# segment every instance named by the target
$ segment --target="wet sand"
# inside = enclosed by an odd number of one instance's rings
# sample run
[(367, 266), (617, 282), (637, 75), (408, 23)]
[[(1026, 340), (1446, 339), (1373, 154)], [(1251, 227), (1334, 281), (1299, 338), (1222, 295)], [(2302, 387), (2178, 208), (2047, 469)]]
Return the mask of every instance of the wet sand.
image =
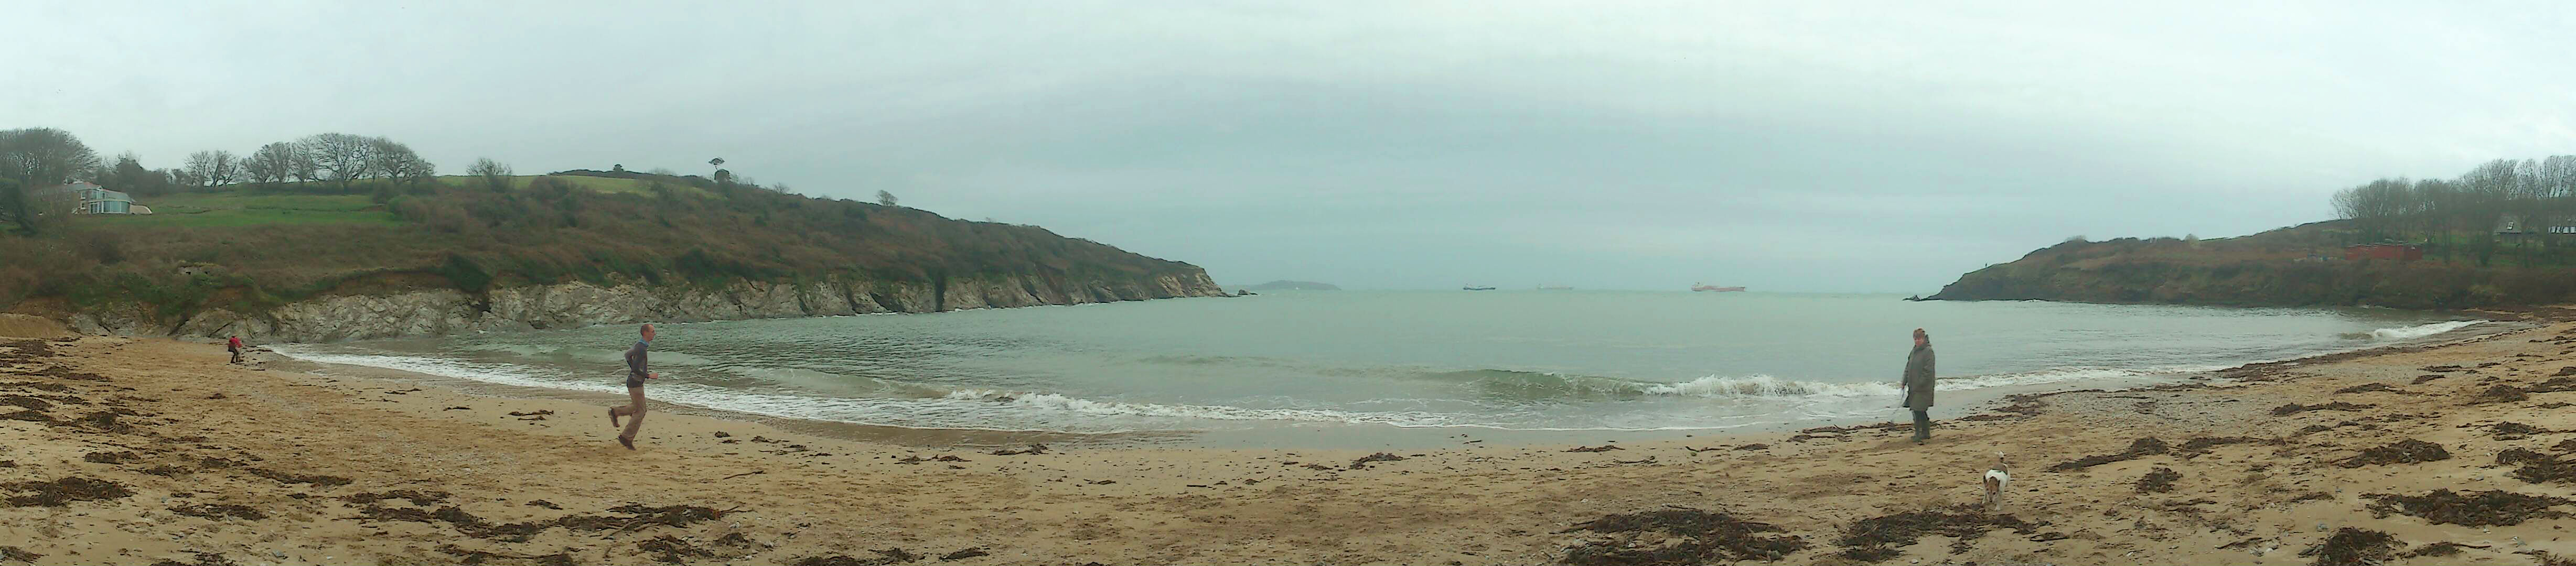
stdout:
[[(0, 563), (73, 564), (649, 564), (1601, 564), (1757, 560), (1823, 564), (1888, 563), (2533, 563), (2575, 554), (2576, 438), (2576, 404), (2576, 324), (2557, 323), (2430, 348), (2400, 348), (2229, 370), (2154, 389), (2019, 396), (2003, 409), (1943, 423), (1930, 444), (1917, 446), (1892, 425), (1582, 445), (1489, 446), (1461, 436), (1456, 447), (1397, 451), (1071, 447), (1003, 456), (988, 448), (931, 449), (829, 438), (756, 423), (655, 411), (636, 452), (617, 447), (601, 402), (491, 397), (399, 381), (226, 365), (219, 345), (133, 338), (0, 339)], [(1979, 512), (1982, 472), (2003, 451), (2014, 476), (1998, 514)]]

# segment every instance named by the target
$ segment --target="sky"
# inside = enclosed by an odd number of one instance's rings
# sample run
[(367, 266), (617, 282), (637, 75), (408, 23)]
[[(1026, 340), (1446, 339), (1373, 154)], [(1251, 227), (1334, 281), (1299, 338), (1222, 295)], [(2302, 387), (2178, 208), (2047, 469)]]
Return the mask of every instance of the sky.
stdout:
[(2548, 3), (1629, 2), (1133, 2), (0, 2), (0, 20), (62, 33), (0, 47), (0, 127), (62, 127), (105, 155), (134, 151), (148, 167), (176, 167), (186, 154), (340, 131), (403, 140), (449, 173), (487, 156), (527, 173), (614, 165), (704, 174), (717, 156), (736, 174), (812, 196), (871, 200), (878, 190), (947, 217), (1029, 224), (1203, 267), (1222, 284), (1302, 279), (1371, 290), (1562, 285), (1600, 289), (1681, 289), (1699, 281), (1771, 291), (1930, 293), (1959, 275), (2072, 237), (2235, 236), (2332, 217), (2331, 193), (2378, 177), (2452, 177), (2485, 160), (2576, 154), (2576, 5)]

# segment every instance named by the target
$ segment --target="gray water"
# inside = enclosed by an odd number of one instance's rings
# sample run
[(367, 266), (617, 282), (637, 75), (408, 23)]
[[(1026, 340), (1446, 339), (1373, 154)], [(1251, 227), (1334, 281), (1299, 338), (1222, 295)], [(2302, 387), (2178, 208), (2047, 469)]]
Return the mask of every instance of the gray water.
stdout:
[[(2169, 381), (2180, 373), (2435, 337), (2469, 319), (2385, 309), (2262, 309), (2020, 302), (1906, 302), (1884, 295), (1571, 291), (1419, 292), (1340, 291), (957, 312), (661, 325), (652, 360), (665, 376), (647, 389), (655, 399), (708, 410), (879, 427), (1046, 433), (1052, 437), (1189, 439), (1209, 443), (1262, 443), (1320, 430), (1347, 438), (1381, 434), (1761, 430), (1899, 418), (1895, 383), (1915, 327), (1928, 328), (1939, 354), (1941, 417), (2009, 393), (2080, 387), (2123, 387)], [(310, 361), (394, 369), (499, 386), (610, 393), (623, 391), (620, 351), (635, 340), (633, 325), (282, 347), (281, 351)]]

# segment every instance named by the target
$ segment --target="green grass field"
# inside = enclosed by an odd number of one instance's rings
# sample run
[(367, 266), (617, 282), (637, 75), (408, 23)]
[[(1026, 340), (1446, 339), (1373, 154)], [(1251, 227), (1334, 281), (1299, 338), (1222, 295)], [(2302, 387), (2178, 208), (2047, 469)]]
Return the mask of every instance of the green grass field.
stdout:
[(75, 217), (81, 224), (95, 226), (161, 227), (227, 227), (290, 224), (394, 224), (400, 222), (395, 216), (363, 195), (238, 194), (233, 191), (172, 195), (136, 200), (154, 211), (152, 215), (87, 215)]
[[(569, 182), (576, 187), (606, 193), (649, 194), (644, 180), (572, 175), (550, 175)], [(450, 186), (459, 187), (480, 186), (481, 181), (478, 177), (459, 175), (438, 176), (439, 181)], [(678, 183), (668, 183), (670, 187), (681, 194), (703, 197), (712, 197), (710, 193), (696, 187)], [(514, 188), (524, 188), (537, 177), (549, 177), (523, 175), (510, 177)]]
[[(87, 215), (76, 217), (78, 223), (88, 226), (161, 227), (234, 227), (293, 224), (395, 224), (402, 221), (366, 194), (342, 195), (249, 192), (246, 188), (235, 186), (213, 191), (137, 198), (137, 203), (153, 209), (154, 215)], [(641, 180), (586, 176), (560, 175), (554, 177), (569, 182), (575, 187), (605, 193), (647, 194), (647, 184)], [(440, 183), (455, 187), (473, 186), (481, 181), (468, 175), (438, 176)], [(667, 185), (681, 194), (712, 198), (710, 192), (691, 186), (675, 183)], [(514, 188), (523, 188), (540, 176), (511, 176)]]

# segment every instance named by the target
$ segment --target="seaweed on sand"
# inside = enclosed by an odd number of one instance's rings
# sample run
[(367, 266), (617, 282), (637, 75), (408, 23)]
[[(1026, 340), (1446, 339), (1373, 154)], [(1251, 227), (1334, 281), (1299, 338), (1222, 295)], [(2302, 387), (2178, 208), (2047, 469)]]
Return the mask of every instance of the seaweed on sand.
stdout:
[(1942, 535), (1953, 539), (1952, 550), (1965, 552), (1972, 542), (1997, 528), (2008, 528), (2025, 535), (2033, 533), (2037, 526), (2010, 515), (1991, 515), (1983, 513), (1975, 505), (1959, 505), (1947, 511), (1932, 509), (1864, 519), (1851, 525), (1845, 536), (1836, 543), (1846, 548), (1838, 554), (1845, 558), (1867, 562), (1882, 561), (1899, 555), (1898, 549), (1912, 544), (1924, 535)]
[(2149, 437), (2136, 439), (2126, 451), (2115, 454), (2090, 456), (2054, 465), (2047, 469), (2053, 472), (2067, 472), (2115, 462), (2130, 460), (2148, 455), (2163, 454), (2170, 452), (2170, 447), (2161, 440)]
[(2466, 526), (2503, 526), (2516, 525), (2529, 520), (2568, 517), (2569, 513), (2557, 510), (2557, 506), (2576, 502), (2566, 499), (2493, 490), (2460, 494), (2447, 489), (2438, 489), (2421, 496), (2404, 496), (2392, 494), (2375, 494), (2363, 496), (2378, 502), (2368, 507), (2377, 517), (2384, 517), (2393, 513), (2419, 517), (2432, 524), (2456, 524)]
[(2173, 491), (2173, 482), (2181, 477), (2179, 473), (2169, 468), (2163, 467), (2157, 467), (2140, 478), (2136, 485), (2137, 491), (2141, 493), (2165, 493)]
[(2452, 456), (2441, 445), (2416, 439), (2409, 439), (2383, 446), (2367, 448), (2354, 457), (2337, 462), (2338, 467), (2355, 468), (2371, 465), (2429, 462), (2448, 459)]
[(0, 486), (10, 490), (26, 492), (31, 494), (11, 497), (6, 500), (8, 506), (21, 507), (61, 507), (70, 502), (115, 499), (131, 496), (132, 492), (123, 486), (111, 481), (79, 477), (67, 477), (51, 481), (32, 481), (14, 482)]
[(1726, 513), (1689, 508), (1670, 508), (1629, 514), (1614, 514), (1576, 525), (1565, 532), (1583, 530), (1615, 535), (1568, 548), (1562, 563), (1583, 566), (1670, 565), (1749, 560), (1774, 560), (1806, 548), (1809, 544), (1797, 535), (1776, 534), (1784, 530), (1772, 524), (1746, 521)]
[(2314, 566), (2354, 566), (2383, 564), (2395, 558), (2395, 550), (2404, 546), (2387, 533), (2346, 527), (2340, 529), (2320, 545), (2301, 553), (2302, 556), (2315, 556)]

